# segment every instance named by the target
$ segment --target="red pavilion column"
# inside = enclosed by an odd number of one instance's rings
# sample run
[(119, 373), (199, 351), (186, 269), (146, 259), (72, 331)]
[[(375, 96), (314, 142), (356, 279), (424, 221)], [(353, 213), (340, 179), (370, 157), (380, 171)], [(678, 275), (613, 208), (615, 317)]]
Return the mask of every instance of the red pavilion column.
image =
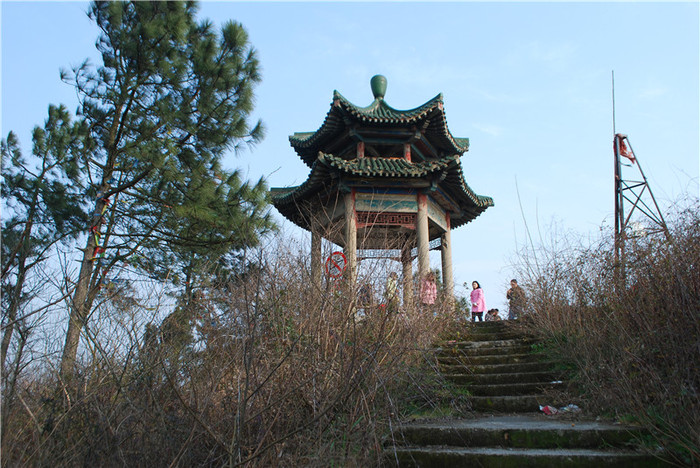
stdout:
[(425, 194), (419, 193), (417, 197), (417, 202), (418, 206), (416, 220), (416, 233), (418, 257), (418, 269), (419, 277), (421, 280), (430, 272), (429, 249), (429, 232), (427, 206), (427, 197)]
[(408, 243), (403, 246), (401, 253), (402, 270), (403, 280), (403, 305), (405, 310), (409, 310), (413, 304), (413, 289), (412, 268), (411, 245)]
[(321, 228), (318, 222), (312, 219), (311, 230), (311, 278), (313, 286), (319, 291), (322, 289), (322, 245)]
[(356, 279), (357, 247), (357, 224), (355, 208), (355, 193), (353, 189), (352, 191), (344, 195), (345, 215), (345, 242), (344, 253), (348, 263), (347, 268), (350, 285), (354, 285)]
[(448, 212), (445, 216), (447, 230), (443, 233), (441, 241), (441, 250), (442, 270), (444, 290), (447, 296), (447, 300), (449, 304), (454, 304), (454, 284), (452, 264), (451, 233), (450, 217)]

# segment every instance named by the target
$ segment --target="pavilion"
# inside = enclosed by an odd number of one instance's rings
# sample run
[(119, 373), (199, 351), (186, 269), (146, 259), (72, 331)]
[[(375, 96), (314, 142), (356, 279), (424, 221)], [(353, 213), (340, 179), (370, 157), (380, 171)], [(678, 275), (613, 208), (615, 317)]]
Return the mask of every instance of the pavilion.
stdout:
[(388, 105), (384, 99), (387, 81), (385, 77), (377, 75), (370, 79), (374, 100), (368, 107), (358, 107), (334, 90), (331, 107), (319, 129), (314, 132), (296, 133), (289, 137), (291, 145), (304, 163), (310, 167), (308, 179), (299, 186), (271, 189), (272, 202), (281, 214), (298, 226), (311, 232), (312, 281), (321, 286), (321, 237), (343, 248), (347, 261), (347, 277), (353, 284), (356, 278), (358, 252), (374, 249), (400, 251), (400, 260), (403, 264), (404, 304), (411, 304), (413, 296), (412, 279), (413, 252), (417, 253), (419, 277), (423, 278), (430, 270), (429, 255), (431, 248), (441, 250), (443, 284), (446, 291), (453, 292), (454, 284), (452, 269), (451, 231), (473, 220), (493, 204), (492, 198), (475, 194), (465, 180), (460, 158), (469, 148), (469, 139), (453, 137), (447, 126), (442, 94), (411, 110), (397, 110)]

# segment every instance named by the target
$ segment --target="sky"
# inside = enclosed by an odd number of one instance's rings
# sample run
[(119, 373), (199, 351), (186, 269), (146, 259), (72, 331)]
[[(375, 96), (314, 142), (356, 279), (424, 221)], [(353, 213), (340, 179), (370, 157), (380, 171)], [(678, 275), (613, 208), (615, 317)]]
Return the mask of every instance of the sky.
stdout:
[[(265, 178), (271, 188), (303, 183), (310, 172), (289, 145), (288, 135), (318, 130), (330, 108), (334, 89), (359, 107), (373, 102), (369, 80), (378, 73), (389, 80), (385, 100), (394, 109), (413, 109), (442, 92), (448, 126), (453, 136), (470, 138), (470, 150), (461, 157), (466, 181), (477, 194), (493, 197), (495, 205), (475, 220), (452, 232), (454, 275), (457, 295), (469, 293), (462, 285), (478, 279), (485, 292), (487, 308), (506, 309), (505, 291), (513, 274), (511, 262), (526, 240), (526, 225), (535, 236), (556, 224), (584, 236), (598, 237), (601, 227), (614, 224), (612, 75), (614, 71), (614, 129), (627, 135), (664, 213), (682, 196), (699, 197), (700, 31), (698, 2), (671, 3), (599, 2), (580, 3), (436, 2), (201, 2), (199, 16), (219, 24), (234, 19), (245, 26), (262, 65), (262, 81), (256, 91), (255, 119), (262, 119), (267, 131), (264, 141), (251, 149), (225, 157), (228, 168), (240, 168), (249, 179)], [(1, 2), (1, 132), (4, 139), (10, 130), (18, 134), (24, 151), (31, 151), (31, 129), (45, 120), (49, 103), (64, 103), (73, 112), (78, 103), (73, 89), (59, 79), (59, 70), (80, 64), (86, 57), (98, 62), (94, 46), (98, 31), (86, 16), (86, 2)], [(284, 232), (309, 242), (308, 237), (273, 211)], [(440, 267), (439, 253), (432, 253), (431, 267)], [(633, 167), (625, 169), (632, 179), (639, 173)]]

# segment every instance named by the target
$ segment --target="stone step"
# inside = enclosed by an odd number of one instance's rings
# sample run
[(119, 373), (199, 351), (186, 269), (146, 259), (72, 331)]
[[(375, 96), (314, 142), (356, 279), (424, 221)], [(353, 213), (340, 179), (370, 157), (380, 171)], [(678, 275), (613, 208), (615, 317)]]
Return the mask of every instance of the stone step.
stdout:
[(461, 373), (456, 373), (442, 372), (446, 379), (456, 384), (463, 385), (467, 385), (478, 384), (482, 385), (489, 384), (504, 384), (527, 383), (537, 382), (546, 383), (562, 380), (560, 373), (549, 371), (540, 371), (538, 372), (506, 373), (498, 374), (483, 374)]
[(488, 321), (474, 322), (468, 321), (463, 325), (463, 330), (467, 331), (472, 330), (498, 329), (502, 329), (509, 328), (509, 325), (507, 321)]
[(473, 356), (461, 355), (457, 354), (450, 356), (444, 356), (438, 357), (438, 362), (442, 365), (484, 365), (505, 364), (531, 362), (541, 362), (544, 358), (538, 354), (528, 353), (514, 354), (500, 354)]
[(504, 329), (502, 330), (490, 330), (468, 331), (460, 335), (459, 341), (465, 342), (470, 341), (474, 341), (478, 342), (485, 341), (494, 341), (521, 338), (523, 335), (511, 330)]
[(527, 468), (533, 467), (564, 468), (597, 468), (601, 466), (612, 468), (654, 468), (664, 466), (659, 460), (651, 456), (625, 450), (563, 449), (526, 449), (479, 447), (473, 448), (439, 447), (401, 447), (386, 451), (385, 462), (387, 466), (433, 468), (463, 467), (500, 468), (508, 467)]
[(459, 341), (449, 342), (440, 347), (435, 348), (435, 353), (438, 357), (447, 356), (478, 356), (493, 355), (516, 354), (524, 354), (530, 352), (532, 341), (521, 338), (515, 338), (514, 339), (478, 342)]
[(573, 421), (534, 413), (532, 414), (491, 416), (486, 415), (471, 419), (427, 422), (416, 422), (400, 426), (394, 431), (392, 443), (396, 445), (419, 446), (492, 447), (535, 448), (547, 448), (551, 447), (564, 448), (624, 448), (630, 446), (646, 432), (634, 427), (595, 421)]
[(524, 362), (539, 362), (545, 360), (541, 355), (525, 352), (504, 353), (473, 356), (455, 352), (450, 355), (443, 355), (437, 356), (437, 360), (440, 364), (451, 365), (478, 365), (501, 364), (510, 364)]
[(453, 348), (469, 348), (495, 346), (507, 346), (512, 345), (531, 344), (535, 341), (521, 335), (511, 335), (504, 338), (496, 338), (489, 340), (473, 340), (468, 337), (461, 337), (460, 339), (452, 340), (447, 340), (440, 343), (438, 347)]
[(463, 374), (495, 374), (516, 373), (539, 372), (552, 372), (555, 363), (551, 362), (544, 361), (540, 362), (535, 362), (513, 363), (486, 365), (440, 365), (440, 371), (446, 374), (452, 374), (456, 373)]
[(493, 397), (502, 396), (537, 395), (548, 389), (559, 389), (564, 387), (563, 381), (553, 381), (551, 382), (532, 382), (522, 383), (494, 384), (473, 384), (465, 387), (473, 396), (495, 396)]
[(548, 397), (541, 394), (536, 395), (486, 396), (470, 396), (468, 399), (471, 405), (472, 410), (481, 412), (500, 413), (530, 413), (538, 411), (540, 406), (550, 405), (558, 407), (566, 405), (566, 402), (554, 402)]

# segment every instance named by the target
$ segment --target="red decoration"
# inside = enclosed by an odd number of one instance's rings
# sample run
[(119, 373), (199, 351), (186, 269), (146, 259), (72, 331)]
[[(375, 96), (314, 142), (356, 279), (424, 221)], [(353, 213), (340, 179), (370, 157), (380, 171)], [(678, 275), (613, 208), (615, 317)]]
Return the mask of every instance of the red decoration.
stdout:
[(636, 162), (633, 152), (629, 149), (625, 143), (627, 137), (622, 134), (616, 134), (615, 137), (616, 142), (619, 149), (619, 154), (624, 157), (630, 160), (632, 163)]

